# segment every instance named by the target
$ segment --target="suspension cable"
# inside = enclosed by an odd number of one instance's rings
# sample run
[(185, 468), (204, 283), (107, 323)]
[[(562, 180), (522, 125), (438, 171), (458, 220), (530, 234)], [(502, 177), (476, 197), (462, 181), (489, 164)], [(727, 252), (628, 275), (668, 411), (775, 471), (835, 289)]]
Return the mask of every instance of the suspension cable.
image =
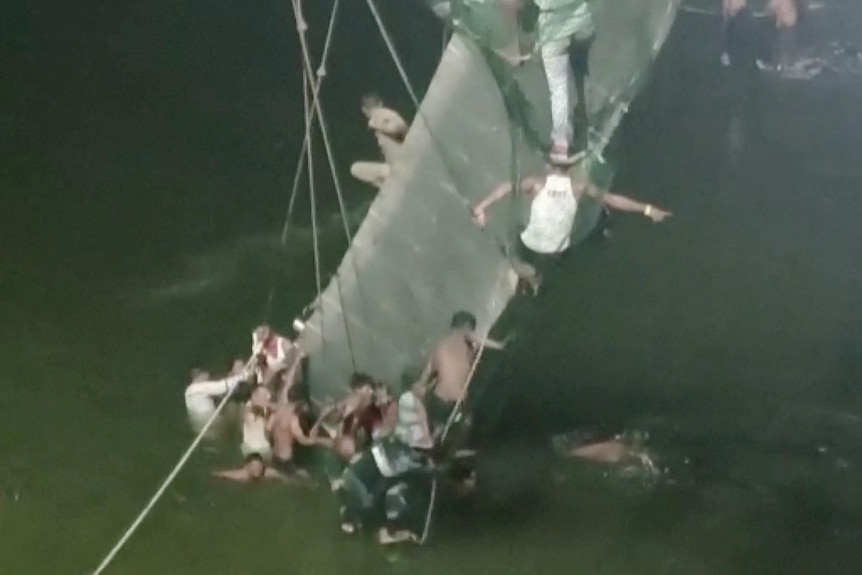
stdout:
[[(340, 180), (336, 166), (323, 110), (319, 98), (314, 98), (311, 104), (315, 107), (331, 176), (335, 189), (341, 218), (348, 246), (352, 243), (352, 234), (350, 230), (348, 216), (344, 201)], [(356, 372), (356, 362), (349, 322), (344, 307), (343, 293), (341, 289), (340, 278), (336, 273), (335, 280), (337, 284), (341, 306), (341, 311), (352, 368)], [(305, 28), (298, 28), (305, 72), (303, 76), (313, 80), (311, 59), (305, 34)], [(293, 0), (293, 4), (297, 22), (304, 21), (302, 13), (302, 0)], [(325, 69), (321, 68), (317, 72), (317, 76), (325, 75)], [(319, 309), (323, 309), (320, 288), (318, 295), (321, 305)]]
[[(380, 34), (386, 45), (391, 58), (397, 69), (403, 85), (407, 91), (415, 107), (416, 115), (424, 123), (446, 169), (452, 179), (457, 180), (455, 171), (444, 154), (445, 148), (435, 135), (430, 122), (421, 108), (421, 104), (412, 83), (407, 74), (401, 58), (389, 32), (381, 16), (374, 0), (365, 0), (374, 19)], [(456, 194), (469, 209), (471, 205), (470, 201), (459, 190), (456, 182)]]
[[(306, 155), (311, 144), (311, 130), (316, 114), (314, 105), (304, 96), (304, 137), (300, 153), (297, 160), (289, 203), (282, 229), (280, 241), (282, 246), (286, 245), (289, 230), (302, 175), (306, 162)], [(341, 0), (335, 0), (329, 19), (329, 22), (320, 65), (314, 85), (311, 101), (315, 102), (318, 98), (323, 80), (326, 75), (326, 64), (328, 60), (331, 44), (333, 40), (337, 13)], [(273, 307), (276, 286), (272, 285), (268, 294), (264, 314), (265, 321), (268, 321)], [(301, 12), (296, 20), (297, 31), (302, 35), (307, 28), (307, 24), (301, 17)], [(297, 0), (290, 0), (294, 6)], [(303, 74), (304, 80), (307, 75)]]
[[(312, 231), (312, 238), (317, 299), (322, 302), (322, 284), (317, 219), (314, 168), (312, 147), (309, 146), (306, 154), (309, 187), (311, 223)], [(309, 79), (307, 75), (303, 73), (303, 94), (305, 103), (309, 102)], [(306, 126), (307, 132), (311, 129), (310, 124)], [(311, 117), (309, 114), (306, 121), (310, 121)], [(302, 0), (293, 0), (297, 3)], [(321, 304), (321, 313), (324, 307)]]
[[(326, 76), (326, 69), (335, 26), (337, 13), (341, 0), (335, 0), (330, 16), (326, 38), (324, 43), (322, 56), (312, 94), (311, 104), (305, 106), (304, 113), (305, 117), (311, 114), (311, 120), (306, 119), (306, 126), (315, 121), (316, 111), (315, 102), (317, 102), (323, 81)], [(304, 166), (306, 153), (309, 146), (311, 137), (310, 130), (306, 129), (301, 150), (297, 162), (288, 209), (282, 232), (281, 241), (285, 244), (298, 192), (300, 179)], [(303, 21), (297, 23), (297, 28), (303, 35), (308, 25)], [(297, 0), (292, 0), (293, 4)]]

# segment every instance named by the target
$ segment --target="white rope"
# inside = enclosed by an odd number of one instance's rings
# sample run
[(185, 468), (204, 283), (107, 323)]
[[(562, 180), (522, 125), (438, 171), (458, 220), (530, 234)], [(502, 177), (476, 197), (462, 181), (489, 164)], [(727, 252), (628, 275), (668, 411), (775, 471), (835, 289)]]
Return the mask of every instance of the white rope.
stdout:
[[(144, 508), (96, 569), (93, 571), (92, 575), (100, 575), (107, 567), (135, 532), (185, 465), (233, 394), (236, 387), (230, 388), (213, 413), (169, 474)], [(255, 358), (251, 358), (244, 369), (248, 369)]]
[[(437, 444), (442, 444), (448, 435), (450, 429), (456, 420), (457, 416), (466, 397), (471, 383), (477, 367), (485, 350), (488, 337), (486, 335), (482, 341), (472, 364), (465, 383), (465, 386), (461, 394), (448, 418)], [(422, 536), (419, 540), (419, 544), (422, 545), (426, 542), (429, 535), (433, 512), (436, 504), (437, 486), (438, 488), (436, 477), (432, 481), (432, 488)]]
[[(307, 151), (310, 144), (311, 137), (310, 128), (315, 119), (316, 111), (316, 106), (323, 81), (326, 76), (326, 66), (328, 61), (331, 44), (333, 39), (337, 13), (341, 0), (335, 0), (330, 16), (327, 33), (323, 48), (320, 65), (316, 74), (310, 106), (306, 101), (304, 109), (305, 124), (306, 128), (302, 146), (297, 162), (288, 210), (283, 228), (281, 239), (282, 243), (286, 243), (287, 235), (298, 191), (300, 179)], [(308, 24), (301, 18), (301, 11), (294, 13), (298, 15), (297, 24), (297, 32), (303, 36)], [(296, 0), (292, 0), (292, 4), (296, 5)]]
[[(342, 189), (335, 162), (325, 118), (322, 106), (318, 98), (312, 98), (312, 104), (316, 110), (330, 172), (336, 193), (340, 215), (348, 245), (352, 244), (352, 235), (350, 231), (347, 210), (344, 202)], [(341, 304), (341, 311), (352, 368), (356, 372), (356, 363), (354, 349), (342, 293), (340, 279), (336, 273), (335, 279)], [(305, 34), (306, 27), (298, 28), (300, 43), (305, 71), (304, 75), (309, 81), (313, 81), (313, 77), (311, 59)], [(294, 11), (298, 22), (304, 22), (302, 11), (302, 0), (293, 0)], [(322, 303), (321, 292), (318, 288), (318, 300)], [(312, 203), (314, 205), (313, 185), (311, 185)], [(317, 244), (316, 230), (313, 243)], [(318, 76), (326, 71), (318, 70)], [(307, 153), (311, 153), (310, 146)], [(323, 310), (321, 305), (320, 309), (322, 314)]]

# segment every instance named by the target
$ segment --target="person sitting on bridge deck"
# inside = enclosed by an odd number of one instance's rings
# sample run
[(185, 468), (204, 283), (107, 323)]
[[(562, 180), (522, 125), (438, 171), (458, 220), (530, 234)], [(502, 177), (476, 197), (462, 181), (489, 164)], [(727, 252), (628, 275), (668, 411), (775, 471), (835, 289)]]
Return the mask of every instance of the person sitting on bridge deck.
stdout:
[[(518, 191), (530, 200), (530, 212), (526, 227), (517, 237), (513, 270), (536, 294), (543, 275), (568, 251), (579, 202), (586, 195), (593, 197), (609, 208), (625, 212), (640, 213), (655, 222), (660, 222), (673, 214), (649, 204), (645, 204), (627, 197), (601, 190), (588, 181), (576, 179), (570, 174), (570, 170), (581, 158), (569, 157), (564, 146), (554, 148), (548, 158), (546, 175), (526, 177), (519, 182)], [(512, 182), (505, 182), (496, 187), (491, 193), (474, 207), (473, 216), (475, 223), (482, 228), (487, 224), (487, 209), (513, 192)]]
[(382, 101), (376, 94), (362, 96), (361, 109), (368, 121), (368, 128), (374, 133), (384, 159), (383, 163), (362, 161), (353, 163), (350, 169), (352, 176), (377, 188), (381, 187), (391, 172), (391, 167), (397, 156), (408, 129), (408, 125), (400, 114), (393, 110), (384, 106)]

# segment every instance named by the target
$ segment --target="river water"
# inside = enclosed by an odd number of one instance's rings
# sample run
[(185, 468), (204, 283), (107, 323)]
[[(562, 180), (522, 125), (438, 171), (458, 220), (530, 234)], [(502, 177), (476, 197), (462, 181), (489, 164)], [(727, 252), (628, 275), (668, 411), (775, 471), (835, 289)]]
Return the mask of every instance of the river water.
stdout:
[[(675, 219), (656, 228), (638, 218), (614, 217), (612, 241), (582, 247), (566, 266), (502, 363), (493, 397), (508, 397), (498, 441), (484, 463), (484, 495), (474, 508), (442, 511), (426, 548), (383, 551), (366, 539), (345, 539), (337, 529), (335, 502), (326, 489), (226, 485), (210, 479), (209, 470), (237, 461), (234, 443), (204, 444), (107, 572), (133, 574), (412, 572), (727, 574), (858, 573), (862, 565), (862, 493), (859, 466), (862, 311), (859, 301), (860, 136), (862, 83), (853, 74), (825, 73), (812, 80), (782, 80), (763, 74), (750, 85), (718, 67), (718, 20), (700, 13), (682, 13), (651, 87), (633, 109), (615, 149), (619, 190), (672, 208)], [(10, 13), (4, 42), (3, 129), (0, 304), (0, 573), (85, 573), (95, 568), (192, 440), (180, 398), (188, 368), (196, 363), (217, 367), (248, 345), (248, 331), (262, 316), (274, 284), (273, 322), (283, 326), (314, 293), (307, 202), (300, 201), (287, 248), (277, 244), (301, 131), (297, 47), (286, 12), (274, 3), (160, 3), (132, 8), (82, 2), (75, 7), (44, 1)], [(405, 110), (411, 109), (374, 35), (373, 23), (356, 3), (346, 17), (359, 40), (340, 37), (326, 85), (337, 156), (348, 159), (374, 153), (353, 106), (360, 92), (373, 88)], [(646, 430), (666, 475), (649, 483), (577, 464), (548, 466), (523, 438), (573, 427)], [(438, 30), (432, 19), (395, 7), (387, 13), (420, 87), (433, 71)], [(862, 18), (852, 5), (824, 9), (817, 34), (847, 40)], [(334, 256), (341, 248), (337, 221), (326, 220), (324, 249)], [(308, 14), (314, 42), (322, 40), (322, 9)], [(350, 202), (359, 214), (370, 193), (352, 185)]]

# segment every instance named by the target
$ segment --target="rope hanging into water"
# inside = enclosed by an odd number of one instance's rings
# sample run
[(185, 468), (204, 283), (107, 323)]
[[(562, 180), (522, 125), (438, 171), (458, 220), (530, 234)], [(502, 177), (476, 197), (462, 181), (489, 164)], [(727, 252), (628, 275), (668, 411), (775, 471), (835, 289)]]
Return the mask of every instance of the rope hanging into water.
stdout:
[[(143, 509), (99, 565), (91, 575), (100, 575), (107, 567), (135, 532), (185, 465), (212, 425), (223, 410), (232, 396), (236, 387), (228, 390), (228, 391), (185, 452)], [(255, 358), (251, 358), (244, 367), (245, 371), (250, 368)]]
[[(304, 110), (304, 114), (306, 125), (314, 122), (316, 113), (315, 103), (317, 102), (323, 81), (326, 76), (326, 69), (335, 26), (337, 13), (341, 0), (335, 0), (330, 17), (320, 65), (316, 74), (310, 106), (306, 103)], [(287, 236), (294, 208), (306, 154), (310, 144), (311, 136), (310, 129), (306, 129), (301, 150), (297, 161), (290, 199), (281, 238), (282, 244), (286, 243)], [(301, 35), (308, 26), (304, 21), (297, 21), (297, 29)], [(296, 0), (291, 0), (294, 5)], [(311, 119), (307, 119), (310, 113)]]
[[(310, 201), (310, 212), (312, 231), (312, 240), (314, 260), (315, 281), (317, 296), (317, 300), (321, 302), (322, 294), (322, 282), (318, 235), (314, 170), (313, 153), (310, 145), (306, 154)], [(309, 93), (309, 80), (307, 75), (303, 73), (303, 94), (304, 102), (308, 102), (310, 98)], [(311, 116), (308, 115), (306, 119), (309, 123), (306, 127), (309, 132), (311, 128), (310, 123)]]
[[(348, 216), (343, 197), (342, 189), (335, 162), (325, 118), (319, 98), (312, 98), (312, 104), (316, 111), (331, 176), (336, 193), (340, 215), (348, 245), (352, 244), (352, 234), (350, 230)], [(340, 280), (337, 273), (334, 278), (337, 284), (341, 307), (341, 312), (352, 369), (356, 372), (356, 362), (350, 326), (346, 314)], [(307, 26), (301, 28), (297, 26), (305, 71), (304, 76), (311, 80), (313, 67), (312, 68), (310, 53), (305, 33)], [(294, 11), (297, 22), (304, 22), (302, 11), (302, 0), (293, 0)], [(323, 313), (322, 291), (318, 288), (318, 294), (319, 310)], [(317, 244), (317, 231), (315, 227), (314, 232), (314, 243)], [(312, 204), (315, 203), (312, 184), (310, 188), (312, 192)], [(309, 156), (311, 152), (310, 146), (308, 150)], [(318, 69), (318, 75), (322, 72)]]
[[(483, 339), (473, 361), (465, 383), (465, 386), (461, 394), (448, 418), (437, 444), (441, 444), (445, 441), (452, 426), (455, 422), (468, 393), (472, 381), (476, 370), (486, 347), (488, 336), (486, 335)], [(432, 481), (432, 486), (430, 498), (422, 535), (419, 541), (419, 545), (424, 545), (430, 533), (430, 528), (436, 503), (437, 489), (438, 485), (435, 477)]]
[[(341, 0), (335, 0), (330, 16), (320, 64), (314, 81), (311, 102), (306, 98), (306, 89), (304, 83), (304, 135), (303, 142), (295, 170), (291, 194), (282, 230), (280, 242), (284, 246), (287, 242), (287, 238), (302, 175), (306, 161), (306, 156), (310, 149), (311, 141), (311, 131), (316, 113), (314, 103), (318, 99), (323, 80), (326, 75), (326, 65), (328, 61), (331, 44), (333, 39), (337, 13)], [(264, 314), (265, 321), (269, 320), (273, 305), (275, 293), (275, 286), (271, 286), (268, 296)], [(297, 32), (302, 35), (307, 28), (307, 24), (301, 17), (301, 11), (296, 21)], [(292, 4), (296, 4), (297, 0), (291, 0)], [(306, 81), (306, 74), (303, 74), (303, 80)]]

